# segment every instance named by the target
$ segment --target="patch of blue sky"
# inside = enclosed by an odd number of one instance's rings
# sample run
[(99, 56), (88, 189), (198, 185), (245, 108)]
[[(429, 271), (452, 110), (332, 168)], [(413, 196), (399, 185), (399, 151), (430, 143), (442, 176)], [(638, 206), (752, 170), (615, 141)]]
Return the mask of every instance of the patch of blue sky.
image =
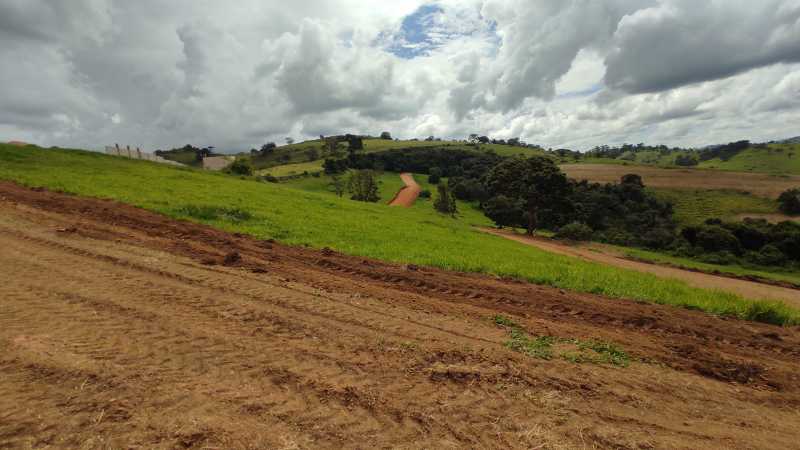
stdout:
[(496, 33), (496, 24), (490, 21), (485, 21), (477, 14), (473, 18), (456, 11), (451, 11), (436, 3), (430, 3), (419, 7), (416, 11), (404, 18), (398, 31), (391, 33), (383, 33), (378, 39), (387, 51), (401, 58), (410, 59), (428, 55), (433, 51), (456, 39), (482, 34), (499, 46), (499, 37)]
[(565, 99), (585, 97), (590, 96), (599, 92), (603, 89), (603, 85), (598, 83), (586, 89), (578, 91), (566, 92), (562, 94), (557, 95), (556, 99)]

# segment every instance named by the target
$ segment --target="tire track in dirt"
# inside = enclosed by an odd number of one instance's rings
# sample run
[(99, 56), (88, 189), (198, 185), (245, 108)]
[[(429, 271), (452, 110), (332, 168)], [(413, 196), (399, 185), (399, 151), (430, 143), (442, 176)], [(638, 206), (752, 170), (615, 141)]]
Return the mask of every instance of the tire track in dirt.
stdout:
[(401, 206), (407, 208), (413, 206), (413, 205), (421, 193), (421, 187), (416, 182), (413, 177), (413, 174), (409, 173), (401, 173), (400, 176), (405, 185), (405, 186), (398, 191), (395, 196), (389, 204), (391, 206)]
[[(796, 441), (799, 402), (800, 334), (797, 330), (716, 318), (690, 311), (582, 295), (486, 276), (399, 265), (265, 242), (163, 217), (116, 203), (33, 191), (0, 182), (0, 372), (0, 447), (108, 448), (271, 448), (392, 447), (571, 448), (587, 446), (625, 448), (790, 448)], [(637, 358), (627, 369), (531, 358), (505, 348), (508, 332), (489, 318), (501, 313), (521, 324), (529, 334), (614, 341)]]

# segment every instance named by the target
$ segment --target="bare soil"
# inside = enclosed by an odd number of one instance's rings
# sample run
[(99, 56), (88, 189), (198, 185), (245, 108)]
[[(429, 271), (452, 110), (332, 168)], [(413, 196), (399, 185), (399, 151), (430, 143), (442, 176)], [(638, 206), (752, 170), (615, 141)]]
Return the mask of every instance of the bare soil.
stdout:
[[(800, 432), (800, 330), (718, 318), (692, 311), (573, 293), (494, 277), (391, 264), (320, 250), (289, 247), (179, 221), (110, 201), (80, 198), (0, 182), (0, 448), (599, 448), (638, 449), (797, 448)], [(489, 319), (498, 313), (518, 322), (528, 335), (611, 341), (632, 355), (629, 367), (539, 359), (508, 349), (509, 330)]]
[(414, 179), (412, 174), (408, 173), (403, 173), (399, 175), (403, 181), (405, 186), (399, 190), (393, 199), (388, 205), (392, 206), (412, 207), (421, 192), (421, 189)]
[(624, 174), (636, 173), (641, 176), (646, 186), (656, 188), (688, 189), (733, 190), (751, 193), (758, 196), (775, 199), (786, 190), (800, 185), (800, 176), (777, 176), (767, 174), (695, 169), (668, 169), (638, 165), (634, 166), (628, 166), (616, 164), (567, 164), (560, 167), (570, 178), (602, 183), (617, 183)]
[(586, 260), (646, 273), (650, 273), (663, 278), (669, 278), (682, 280), (693, 286), (709, 289), (714, 289), (731, 292), (748, 298), (780, 300), (796, 308), (800, 308), (800, 290), (765, 283), (709, 274), (697, 271), (686, 270), (678, 268), (638, 261), (612, 255), (593, 249), (576, 246), (554, 241), (550, 239), (521, 235), (509, 230), (500, 230), (487, 228), (482, 231), (551, 252), (568, 256), (578, 257)]
[(204, 169), (219, 171), (225, 169), (232, 162), (230, 158), (223, 156), (217, 156), (213, 157), (209, 157), (203, 158), (202, 165)]

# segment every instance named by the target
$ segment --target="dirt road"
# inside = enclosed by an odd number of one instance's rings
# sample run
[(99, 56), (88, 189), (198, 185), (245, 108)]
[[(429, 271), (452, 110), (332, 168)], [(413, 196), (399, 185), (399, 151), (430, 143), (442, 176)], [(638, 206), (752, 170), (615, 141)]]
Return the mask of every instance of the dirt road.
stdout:
[(570, 178), (602, 183), (618, 183), (623, 175), (633, 173), (641, 175), (646, 186), (656, 188), (685, 189), (708, 189), (745, 191), (760, 196), (772, 199), (776, 199), (783, 191), (800, 185), (800, 176), (780, 176), (758, 173), (695, 169), (667, 169), (650, 166), (607, 164), (567, 164), (560, 167)]
[(482, 231), (558, 254), (576, 257), (613, 266), (649, 273), (665, 278), (680, 279), (694, 286), (709, 289), (716, 289), (735, 293), (749, 298), (762, 299), (774, 299), (781, 300), (795, 307), (800, 308), (800, 290), (767, 284), (669, 267), (626, 259), (584, 248), (572, 246), (547, 239), (524, 236), (508, 230), (500, 230), (487, 228)]
[[(0, 448), (608, 448), (627, 449), (796, 448), (800, 430), (800, 330), (716, 318), (693, 311), (571, 293), (523, 283), (344, 256), (332, 251), (287, 247), (168, 218), (112, 202), (86, 199), (0, 184)], [(509, 349), (510, 332), (490, 319), (498, 313), (518, 323), (527, 335), (611, 341), (632, 357), (628, 367), (572, 362), (557, 356), (547, 361)]]
[(391, 206), (411, 207), (419, 196), (421, 189), (414, 179), (412, 173), (402, 173), (400, 176), (406, 187), (401, 188), (389, 204)]

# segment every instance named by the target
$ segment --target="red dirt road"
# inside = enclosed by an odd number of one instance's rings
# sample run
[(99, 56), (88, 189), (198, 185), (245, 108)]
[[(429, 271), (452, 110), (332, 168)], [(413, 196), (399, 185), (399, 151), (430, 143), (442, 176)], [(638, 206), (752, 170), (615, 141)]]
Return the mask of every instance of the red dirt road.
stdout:
[(800, 308), (800, 290), (750, 281), (720, 276), (631, 260), (557, 242), (547, 239), (525, 236), (506, 230), (488, 229), (481, 229), (487, 233), (503, 237), (523, 244), (532, 246), (555, 253), (609, 265), (653, 274), (663, 278), (670, 278), (682, 280), (693, 286), (708, 289), (714, 289), (731, 292), (748, 298), (780, 300), (796, 308)]
[[(82, 198), (0, 184), (0, 448), (442, 448), (791, 449), (800, 438), (800, 330), (717, 318), (686, 310), (579, 294), (491, 277), (392, 264), (330, 252), (290, 247), (172, 219), (114, 202)], [(536, 358), (508, 349), (509, 331), (490, 319), (498, 313), (518, 323), (528, 335), (612, 341), (632, 356), (628, 368)]]
[(419, 196), (421, 189), (414, 179), (412, 173), (403, 173), (399, 175), (405, 184), (405, 187), (401, 188), (389, 204), (391, 206), (412, 207)]

